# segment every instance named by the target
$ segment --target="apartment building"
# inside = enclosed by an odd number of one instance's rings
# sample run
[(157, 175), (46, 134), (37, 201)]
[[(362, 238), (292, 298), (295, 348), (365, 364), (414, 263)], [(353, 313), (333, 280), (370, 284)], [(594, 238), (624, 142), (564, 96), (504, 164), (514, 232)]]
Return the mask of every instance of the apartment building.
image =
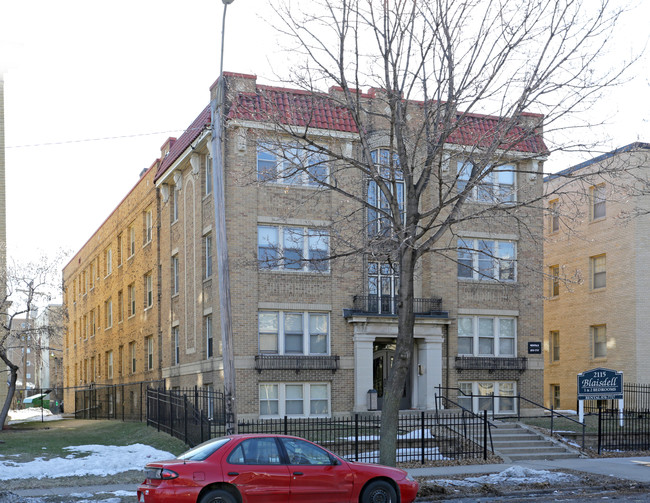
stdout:
[(16, 385), (16, 390), (30, 390), (39, 386), (40, 382), (38, 379), (38, 368), (40, 364), (40, 359), (35, 336), (34, 319), (28, 318), (14, 318), (11, 323), (9, 336), (7, 340), (7, 355), (10, 361), (19, 366)]
[[(158, 204), (154, 182), (154, 178), (159, 165), (158, 159), (150, 168), (142, 172), (136, 184), (84, 245), (63, 269), (64, 303), (67, 315), (63, 346), (65, 401), (70, 410), (74, 400), (73, 388), (104, 384), (118, 384), (156, 380), (161, 376), (160, 307), (159, 235)], [(164, 156), (173, 142), (170, 138), (162, 148)]]
[(647, 171), (650, 166), (650, 143), (633, 143), (545, 178), (548, 215), (545, 228), (544, 263), (547, 270), (544, 313), (545, 403), (556, 408), (575, 409), (577, 405), (577, 374), (594, 368), (603, 367), (623, 372), (624, 382), (650, 384), (650, 346), (647, 342), (650, 313), (647, 307), (647, 286), (650, 279), (650, 202), (648, 198)]
[[(369, 410), (368, 390), (376, 390), (380, 400), (395, 350), (397, 273), (392, 264), (357, 255), (329, 263), (317, 260), (329, 254), (343, 231), (358, 236), (370, 231), (367, 212), (357, 211), (350, 229), (333, 232), (334, 223), (349, 204), (334, 191), (323, 191), (315, 181), (336, 171), (337, 183), (358, 187), (364, 197), (372, 197), (372, 187), (358, 173), (324, 162), (310, 175), (283, 175), (287, 149), (295, 149), (295, 158), (310, 154), (283, 134), (268, 111), (282, 109), (281, 121), (299, 121), (301, 111), (316, 121), (309, 130), (310, 137), (352, 156), (358, 149), (358, 133), (348, 113), (325, 95), (316, 97), (300, 90), (257, 85), (256, 76), (226, 73), (226, 124), (224, 138), (225, 204), (230, 265), (237, 408), (240, 417), (325, 416)], [(414, 360), (401, 405), (405, 409), (433, 409), (439, 385), (450, 389), (443, 393), (476, 410), (495, 408), (496, 413), (514, 412), (517, 393), (537, 402), (542, 402), (543, 357), (538, 349), (542, 342), (542, 209), (531, 206), (464, 223), (446, 237), (449, 256), (427, 254), (418, 265)], [(160, 256), (160, 373), (170, 388), (199, 385), (209, 389), (223, 386), (210, 145), (210, 113), (206, 107), (163, 157), (154, 177), (159, 196)], [(487, 188), (508, 196), (511, 203), (542, 197), (542, 179), (537, 174), (546, 152), (540, 133), (514, 151), (502, 174)], [(467, 130), (456, 136), (445, 161), (445, 171), (452, 183), (465, 168), (464, 143), (497, 126), (500, 118), (476, 115), (467, 119)], [(387, 132), (377, 123), (372, 148), (378, 162), (389, 154)], [(487, 202), (478, 187), (468, 204), (477, 206)], [(372, 107), (376, 90), (363, 95)]]

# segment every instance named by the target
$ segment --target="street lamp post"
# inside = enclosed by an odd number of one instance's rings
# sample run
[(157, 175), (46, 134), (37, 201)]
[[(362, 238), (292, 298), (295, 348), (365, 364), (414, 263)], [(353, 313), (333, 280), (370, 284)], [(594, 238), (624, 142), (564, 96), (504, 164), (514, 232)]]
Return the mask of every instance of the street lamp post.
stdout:
[(223, 109), (225, 88), (223, 80), (223, 63), (225, 32), (225, 23), (227, 6), (235, 0), (222, 0), (224, 5), (222, 23), (220, 65), (215, 98), (211, 102), (212, 138), (212, 165), (214, 192), (214, 204), (216, 235), (216, 246), (218, 266), (221, 332), (222, 340), (222, 352), (224, 383), (226, 434), (233, 434), (237, 432), (235, 378), (230, 287), (230, 280), (226, 231), (224, 173), (222, 145), (223, 139)]

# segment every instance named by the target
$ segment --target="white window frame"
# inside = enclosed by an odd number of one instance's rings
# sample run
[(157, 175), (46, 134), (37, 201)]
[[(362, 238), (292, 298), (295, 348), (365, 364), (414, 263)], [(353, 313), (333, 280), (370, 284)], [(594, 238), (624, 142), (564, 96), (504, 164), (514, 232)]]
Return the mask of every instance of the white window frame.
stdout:
[(147, 245), (147, 244), (151, 243), (153, 236), (153, 212), (151, 208), (145, 210), (144, 219), (145, 229), (145, 233), (143, 246)]
[(111, 276), (112, 272), (112, 249), (113, 248), (109, 247), (105, 250), (105, 277)]
[(180, 331), (179, 326), (172, 326), (172, 338), (174, 345), (174, 365), (180, 365)]
[[(506, 357), (513, 358), (517, 356), (517, 317), (511, 316), (498, 316), (470, 315), (458, 314), (458, 356), (465, 356), (488, 357)], [(507, 320), (512, 323), (513, 331), (513, 337), (501, 336), (501, 325), (502, 321)], [(471, 334), (465, 335), (461, 335), (461, 327), (462, 319), (471, 319)], [(487, 353), (481, 352), (481, 339), (492, 340), (492, 353)], [(472, 339), (472, 352), (461, 352), (461, 343), (460, 339), (469, 339)], [(492, 336), (490, 337), (480, 333), (480, 327), (483, 323), (486, 327), (489, 319), (491, 320), (492, 328)], [(503, 341), (512, 340), (513, 349), (512, 353), (501, 352), (502, 341)]]
[(178, 189), (174, 186), (171, 191), (171, 214), (172, 224), (178, 221), (179, 210), (178, 201)]
[(147, 355), (146, 353), (147, 359), (146, 361), (147, 365), (147, 370), (150, 371), (154, 369), (153, 365), (154, 345), (153, 336), (147, 336), (145, 339), (146, 345)]
[[(607, 278), (607, 271), (606, 254), (602, 254), (590, 257), (590, 286), (591, 290), (600, 290), (606, 288)], [(598, 277), (597, 275), (603, 275)]]
[(175, 295), (179, 293), (180, 287), (179, 283), (180, 281), (179, 269), (180, 265), (178, 255), (172, 255), (172, 295)]
[(135, 341), (133, 341), (129, 343), (130, 349), (130, 365), (129, 365), (131, 372), (129, 373), (134, 374), (135, 374), (137, 369), (137, 349)]
[[(270, 382), (270, 383), (259, 383), (259, 397), (258, 404), (260, 412), (260, 418), (301, 417), (321, 417), (323, 418), (331, 416), (331, 387), (329, 383), (325, 382)], [(312, 396), (316, 390), (312, 387), (319, 387), (319, 389), (326, 388), (327, 412), (326, 414), (311, 413), (311, 408)], [(296, 389), (302, 386), (302, 414), (287, 413), (287, 400), (292, 400), (287, 391), (288, 386)], [(262, 404), (265, 401), (277, 401), (278, 414), (264, 414)], [(273, 397), (269, 400), (264, 399), (268, 397), (266, 393), (269, 388), (275, 388), (277, 391), (277, 398)], [(320, 401), (324, 399), (316, 398)]]
[(590, 334), (592, 353), (592, 359), (596, 360), (607, 358), (607, 327), (604, 323), (599, 325), (594, 325), (590, 326)]
[(592, 221), (600, 220), (606, 218), (606, 186), (604, 182), (590, 187), (590, 216)]
[(127, 288), (128, 304), (129, 309), (128, 318), (135, 316), (136, 306), (136, 292), (135, 283), (131, 283)]
[[(289, 144), (274, 144), (262, 141), (257, 143), (257, 155), (256, 160), (258, 181), (268, 183), (307, 187), (319, 187), (323, 183), (327, 183), (329, 178), (329, 166), (326, 157), (312, 147)], [(312, 172), (313, 177), (307, 173)]]
[[(457, 277), (459, 280), (472, 281), (488, 281), (513, 283), (517, 281), (517, 241), (513, 240), (480, 238), (464, 237), (459, 237), (457, 241), (458, 251), (458, 266)], [(512, 263), (512, 277), (502, 276), (502, 271), (501, 264), (507, 264)], [(491, 255), (481, 251), (481, 244), (493, 243), (494, 251)], [(503, 256), (501, 250), (507, 245), (512, 247), (513, 257)], [(482, 264), (488, 261), (492, 261), (491, 276), (481, 271), (486, 271)], [(472, 277), (460, 274), (462, 270), (465, 275), (469, 271)], [(469, 257), (471, 260), (471, 267), (466, 262)], [(510, 268), (505, 267), (503, 270), (506, 271)]]
[(113, 364), (113, 352), (112, 350), (107, 352), (107, 367), (108, 365), (107, 372), (107, 378), (109, 379), (113, 379), (113, 371), (114, 373)]
[(106, 325), (105, 330), (110, 329), (112, 326), (113, 319), (112, 312), (112, 298), (109, 298), (105, 303), (105, 319)]
[(210, 358), (214, 357), (214, 342), (212, 326), (212, 314), (204, 315), (204, 330), (206, 346), (206, 358)]
[[(366, 211), (367, 227), (366, 232), (369, 237), (388, 235), (392, 230), (392, 223), (389, 217), (384, 216), (384, 213), (391, 213), (390, 207), (379, 186), (374, 180), (370, 179), (366, 188), (366, 202), (368, 206)], [(392, 170), (391, 169), (390, 149), (381, 148), (371, 151), (373, 163), (379, 175), (392, 193), (396, 188), (398, 204), (400, 211), (402, 223), (405, 223), (405, 187), (402, 170), (400, 169), (397, 154), (393, 153)]]
[[(329, 273), (329, 262), (327, 258), (329, 254), (329, 230), (299, 226), (282, 226), (258, 224), (258, 267), (262, 270), (279, 270), (289, 272), (312, 272)], [(285, 250), (290, 248), (286, 244), (299, 239), (302, 240), (302, 249), (300, 259), (292, 260), (287, 260)], [(261, 258), (260, 248), (268, 251), (270, 256), (275, 255), (268, 260)], [(278, 240), (272, 243), (270, 236), (274, 233)], [(315, 255), (319, 258), (314, 262), (309, 262)], [(294, 267), (297, 263), (298, 267)]]
[(212, 164), (212, 160), (211, 156), (204, 156), (205, 162), (205, 189), (204, 196), (207, 196), (213, 193), (213, 179)]
[[(473, 202), (491, 204), (514, 204), (517, 200), (517, 169), (515, 164), (504, 164), (493, 168), (490, 164), (486, 166), (485, 170), (491, 170), (479, 183), (478, 181), (468, 194), (467, 200)], [(457, 179), (456, 183), (458, 193), (462, 192), (465, 188), (470, 177), (473, 166), (472, 162), (461, 161), (457, 161)], [(504, 174), (503, 178), (510, 175), (512, 178), (512, 183), (508, 183), (499, 178), (500, 173)], [(507, 198), (501, 199), (501, 194), (506, 194)]]
[(136, 241), (135, 230), (135, 226), (131, 225), (128, 230), (129, 234), (129, 255), (126, 259), (133, 257), (135, 253), (135, 245)]
[(204, 237), (204, 251), (205, 249), (204, 258), (204, 278), (207, 279), (212, 277), (213, 271), (213, 258), (212, 233), (207, 233)]
[[(491, 385), (494, 396), (494, 414), (510, 414), (516, 411), (517, 381), (496, 381), (485, 379), (486, 380), (466, 381), (458, 381), (458, 389), (466, 393), (471, 387), (471, 394), (474, 397), (465, 397), (459, 392), (456, 400), (458, 404), (477, 413), (481, 412), (484, 410), (492, 411), (492, 395), (487, 393)], [(511, 388), (511, 394), (501, 394), (503, 390), (507, 392), (507, 388)], [(508, 403), (512, 403), (512, 408), (502, 409)], [(503, 398), (511, 399), (510, 402), (500, 400)]]
[(145, 305), (145, 311), (153, 307), (153, 276), (152, 272), (149, 272), (144, 275), (144, 287), (145, 295), (144, 299)]
[[(260, 310), (258, 313), (258, 350), (259, 354), (293, 355), (300, 356), (325, 356), (330, 354), (331, 337), (330, 316), (329, 312), (316, 311), (284, 310)], [(287, 352), (286, 347), (286, 342), (287, 336), (293, 335), (285, 330), (285, 325), (287, 317), (297, 315), (302, 316), (301, 337), (302, 335), (302, 352)], [(325, 316), (327, 322), (326, 343), (326, 352), (311, 352), (311, 341), (312, 335), (316, 337), (323, 335), (323, 332), (315, 331), (311, 333), (311, 320), (312, 316)], [(261, 314), (265, 315), (266, 319), (270, 320), (272, 316), (276, 316), (276, 322), (277, 332), (271, 327), (261, 327)], [(263, 336), (270, 338), (275, 337), (276, 350), (270, 349), (262, 349), (265, 344), (262, 341)]]
[(549, 212), (549, 233), (555, 233), (559, 231), (560, 224), (559, 205), (559, 201), (560, 200), (556, 199), (549, 202), (548, 210)]
[(559, 330), (549, 331), (549, 355), (550, 363), (555, 363), (560, 361), (560, 348), (561, 350), (560, 341), (560, 334)]

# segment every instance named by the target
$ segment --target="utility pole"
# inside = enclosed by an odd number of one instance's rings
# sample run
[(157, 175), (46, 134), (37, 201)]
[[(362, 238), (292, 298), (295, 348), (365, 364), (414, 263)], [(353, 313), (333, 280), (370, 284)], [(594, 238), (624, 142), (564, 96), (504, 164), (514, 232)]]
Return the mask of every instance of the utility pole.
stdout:
[(228, 252), (226, 234), (224, 166), (222, 149), (223, 141), (223, 112), (225, 88), (223, 80), (223, 63), (225, 32), (225, 25), (227, 6), (235, 0), (222, 0), (224, 5), (222, 21), (220, 66), (215, 98), (211, 102), (212, 140), (212, 164), (214, 192), (214, 202), (216, 237), (216, 247), (218, 264), (220, 311), (225, 407), (226, 434), (237, 434), (237, 424), (234, 359), (231, 308), (230, 283)]

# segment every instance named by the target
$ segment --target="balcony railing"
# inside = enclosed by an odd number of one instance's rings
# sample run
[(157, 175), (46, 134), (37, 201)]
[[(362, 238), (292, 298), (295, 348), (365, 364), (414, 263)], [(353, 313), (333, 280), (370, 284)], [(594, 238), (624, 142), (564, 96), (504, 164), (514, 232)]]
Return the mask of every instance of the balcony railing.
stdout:
[[(350, 314), (367, 314), (396, 315), (398, 306), (398, 297), (393, 296), (363, 295), (353, 296), (353, 308), (345, 311)], [(414, 298), (414, 313), (417, 315), (422, 315), (443, 317), (447, 317), (448, 313), (442, 310), (442, 298)]]
[(486, 370), (490, 371), (499, 370), (516, 370), (523, 371), (527, 369), (527, 357), (476, 357), (456, 356), (455, 368), (460, 371), (463, 370)]
[(289, 355), (271, 355), (265, 354), (255, 356), (255, 369), (260, 373), (264, 370), (295, 370), (297, 374), (302, 370), (331, 370), (334, 374), (339, 368), (339, 356)]

